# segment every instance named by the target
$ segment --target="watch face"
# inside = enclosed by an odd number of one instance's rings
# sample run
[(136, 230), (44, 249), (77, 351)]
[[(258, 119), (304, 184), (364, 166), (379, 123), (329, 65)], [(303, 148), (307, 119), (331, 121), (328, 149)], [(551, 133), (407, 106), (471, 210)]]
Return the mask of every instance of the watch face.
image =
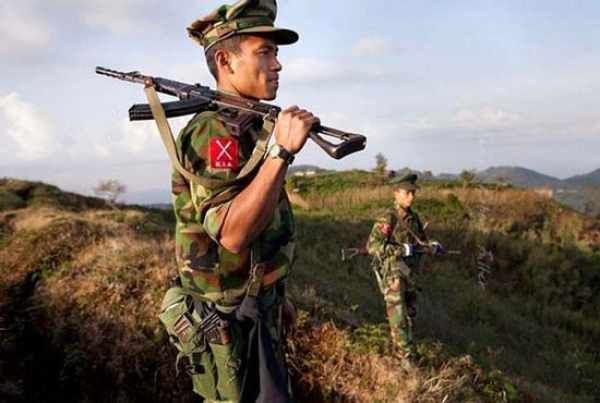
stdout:
[(288, 152), (278, 144), (274, 144), (270, 149), (269, 154), (272, 158), (280, 158), (285, 161), (288, 165), (292, 163), (294, 159), (293, 155)]

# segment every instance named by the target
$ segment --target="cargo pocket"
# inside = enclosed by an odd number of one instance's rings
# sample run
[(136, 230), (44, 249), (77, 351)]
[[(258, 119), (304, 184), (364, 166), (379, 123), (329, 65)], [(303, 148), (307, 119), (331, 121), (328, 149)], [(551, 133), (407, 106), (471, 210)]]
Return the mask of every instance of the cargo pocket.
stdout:
[(241, 387), (241, 376), (240, 372), (241, 364), (241, 358), (238, 349), (234, 348), (232, 343), (223, 345), (210, 343), (209, 345), (213, 355), (217, 373), (218, 382), (216, 386), (222, 400), (230, 400), (237, 401), (240, 399)]
[(192, 379), (193, 387), (193, 391), (206, 399), (219, 400), (220, 398), (217, 392), (215, 360), (212, 353), (209, 351), (202, 351), (204, 352), (193, 353), (188, 356), (190, 363), (189, 373)]
[(198, 331), (201, 321), (198, 315), (194, 313), (194, 306), (192, 298), (185, 293), (181, 287), (173, 287), (168, 290), (163, 299), (159, 319), (167, 331), (170, 341), (179, 351), (175, 365), (178, 371), (180, 359), (184, 358), (186, 369), (192, 379), (194, 392), (198, 393), (206, 399), (218, 399), (216, 387), (216, 370), (214, 360), (205, 337)]
[(179, 287), (173, 287), (168, 290), (163, 299), (161, 306), (161, 312), (158, 316), (166, 331), (172, 344), (184, 355), (189, 354), (202, 348), (205, 343), (202, 337), (196, 331), (198, 324), (193, 315), (193, 303), (188, 295)]

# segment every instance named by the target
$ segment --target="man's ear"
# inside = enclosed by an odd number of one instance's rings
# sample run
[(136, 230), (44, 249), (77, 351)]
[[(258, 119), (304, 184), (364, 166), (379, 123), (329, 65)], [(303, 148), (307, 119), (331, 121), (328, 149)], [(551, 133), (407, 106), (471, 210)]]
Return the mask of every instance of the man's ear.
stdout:
[(217, 66), (220, 71), (225, 71), (231, 74), (233, 73), (233, 70), (231, 66), (231, 61), (229, 52), (224, 49), (219, 49), (214, 53), (215, 61)]

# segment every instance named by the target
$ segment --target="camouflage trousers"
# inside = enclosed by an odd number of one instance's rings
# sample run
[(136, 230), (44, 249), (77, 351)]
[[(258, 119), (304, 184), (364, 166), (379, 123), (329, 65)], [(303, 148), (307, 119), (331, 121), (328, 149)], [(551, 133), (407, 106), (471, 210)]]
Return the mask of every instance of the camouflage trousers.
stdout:
[(406, 276), (394, 271), (381, 273), (376, 271), (377, 278), (384, 300), (386, 307), (386, 314), (390, 328), (391, 337), (394, 349), (401, 352), (411, 352), (413, 341), (413, 321), (416, 316), (416, 290), (412, 281)]
[[(189, 337), (185, 337), (181, 331), (180, 319), (174, 318), (165, 318), (165, 313), (174, 309), (163, 309), (173, 304), (173, 299), (166, 301), (168, 294), (163, 301), (163, 308), (160, 318), (170, 337), (170, 341), (179, 351), (176, 367), (182, 361), (192, 381), (193, 391), (204, 398), (204, 402), (239, 402), (246, 364), (249, 333), (251, 326), (247, 323), (242, 323), (234, 319), (232, 314), (219, 313), (224, 319), (223, 323), (227, 324), (225, 337), (211, 338), (197, 332)], [(277, 360), (284, 364), (284, 342), (282, 316), (282, 299), (274, 289), (269, 292), (261, 294), (260, 299), (262, 317), (266, 324), (273, 342), (273, 348)], [(184, 296), (183, 301), (186, 308), (176, 311), (186, 313), (193, 320), (194, 313), (203, 302), (194, 301), (190, 304), (190, 296)], [(221, 328), (218, 333), (223, 333)]]

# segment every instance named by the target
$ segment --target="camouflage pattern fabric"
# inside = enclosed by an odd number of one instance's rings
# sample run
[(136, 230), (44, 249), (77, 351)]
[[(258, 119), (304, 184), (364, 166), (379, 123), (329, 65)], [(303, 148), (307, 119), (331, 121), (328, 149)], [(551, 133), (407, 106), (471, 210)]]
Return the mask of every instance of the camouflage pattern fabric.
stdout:
[[(235, 307), (240, 303), (246, 291), (250, 270), (250, 250), (245, 250), (238, 254), (230, 252), (219, 244), (218, 240), (223, 222), (234, 198), (243, 188), (243, 184), (234, 186), (211, 189), (189, 182), (175, 169), (172, 174), (172, 198), (176, 220), (175, 240), (176, 244), (176, 257), (182, 286), (197, 299), (213, 302), (222, 307)], [(251, 128), (248, 133), (238, 137), (230, 135), (222, 112), (206, 111), (195, 116), (181, 132), (177, 140), (177, 147), (184, 167), (199, 176), (226, 181), (233, 179), (248, 161), (254, 146), (254, 140), (259, 134), (259, 129)], [(279, 202), (267, 227), (253, 243), (252, 247), (260, 260), (266, 262), (267, 266), (263, 280), (263, 287), (272, 286), (287, 276), (293, 258), (294, 218), (285, 191), (282, 187)], [(215, 168), (214, 151), (223, 152), (223, 147), (214, 140), (223, 140), (232, 146), (227, 151), (236, 149), (238, 162), (236, 167), (229, 168)]]
[(420, 268), (423, 262), (423, 255), (417, 255), (406, 257), (402, 256), (402, 244), (407, 243), (414, 245), (427, 241), (423, 226), (417, 214), (410, 209), (406, 210), (399, 209), (400, 213), (396, 210), (390, 210), (376, 220), (369, 237), (367, 248), (370, 255), (374, 256), (374, 268), (386, 306), (386, 311), (391, 333), (392, 341), (396, 349), (407, 352), (411, 351), (413, 340), (413, 320), (416, 315), (416, 287), (411, 272)]
[(206, 50), (218, 42), (237, 34), (254, 34), (269, 35), (277, 44), (284, 45), (295, 43), (298, 39), (298, 34), (292, 30), (274, 27), (274, 23), (277, 13), (277, 5), (275, 0), (240, 0), (231, 5), (222, 5), (207, 15), (200, 18), (193, 22), (187, 29), (189, 36)]

